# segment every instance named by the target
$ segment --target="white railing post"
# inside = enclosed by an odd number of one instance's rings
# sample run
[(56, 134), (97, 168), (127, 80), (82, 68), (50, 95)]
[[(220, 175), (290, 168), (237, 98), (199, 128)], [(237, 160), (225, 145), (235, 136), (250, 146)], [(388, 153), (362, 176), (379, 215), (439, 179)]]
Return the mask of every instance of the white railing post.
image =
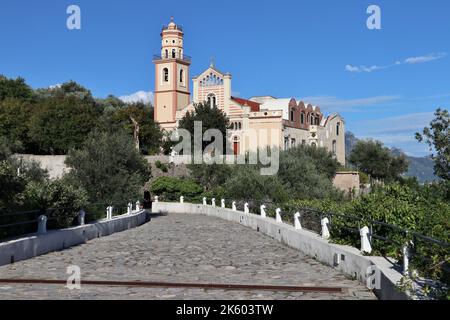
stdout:
[(321, 227), (322, 231), (321, 234), (322, 238), (327, 239), (331, 238), (330, 237), (330, 234), (328, 226), (329, 222), (330, 222), (328, 218), (326, 217), (321, 220)]
[(114, 207), (113, 206), (109, 206), (108, 208), (107, 217), (108, 220), (111, 220), (113, 216), (113, 211)]
[(46, 234), (47, 232), (47, 217), (44, 215), (42, 215), (38, 217), (38, 234)]
[(140, 203), (138, 200), (136, 203), (136, 211), (139, 211), (140, 209)]
[(132, 203), (128, 203), (127, 210), (127, 214), (130, 215), (131, 215), (133, 211), (132, 207)]
[(214, 197), (212, 200), (212, 206), (215, 207), (216, 205), (216, 200)]
[(266, 209), (266, 206), (265, 205), (261, 205), (260, 208), (261, 213), (261, 217), (265, 218), (267, 217), (265, 209)]
[(281, 209), (279, 208), (277, 209), (276, 210), (276, 220), (278, 223), (282, 223), (283, 222), (282, 220), (281, 213)]
[(409, 276), (409, 266), (410, 252), (409, 245), (408, 243), (402, 248), (403, 260), (403, 275), (407, 276), (408, 274)]
[(203, 205), (207, 205), (207, 198), (205, 197), (203, 197)]
[(159, 202), (159, 197), (157, 196), (154, 197), (154, 202), (157, 203)]
[(249, 204), (247, 203), (245, 203), (244, 207), (244, 211), (245, 213), (249, 213)]
[(85, 225), (85, 211), (82, 209), (81, 209), (78, 214), (78, 225), (80, 226)]
[(183, 204), (184, 202), (184, 196), (181, 196), (180, 199), (180, 203)]
[(225, 201), (225, 199), (221, 199), (221, 208), (226, 208)]
[(237, 211), (236, 203), (234, 200), (232, 203), (232, 209), (233, 211)]
[(294, 225), (296, 230), (302, 230), (302, 227), (300, 219), (301, 215), (298, 211), (294, 216)]
[(361, 252), (370, 254), (372, 252), (372, 248), (370, 243), (368, 235), (370, 232), (369, 228), (366, 226), (360, 230), (361, 242)]

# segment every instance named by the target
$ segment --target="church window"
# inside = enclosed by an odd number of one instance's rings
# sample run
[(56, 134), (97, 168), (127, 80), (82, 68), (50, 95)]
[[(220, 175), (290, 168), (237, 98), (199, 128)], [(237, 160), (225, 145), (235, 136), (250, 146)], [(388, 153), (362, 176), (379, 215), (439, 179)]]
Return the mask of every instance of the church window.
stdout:
[(163, 71), (163, 78), (164, 82), (168, 82), (169, 80), (169, 72), (168, 68), (164, 68)]
[(167, 60), (168, 56), (168, 51), (166, 48), (165, 53), (165, 57)]
[(338, 123), (336, 127), (336, 135), (339, 136), (340, 134), (340, 123)]
[(301, 124), (304, 124), (304, 119), (305, 121), (304, 117), (305, 119), (305, 114), (303, 113), (301, 113)]
[(295, 111), (292, 109), (291, 108), (290, 115), (290, 121), (293, 122), (295, 121)]
[(207, 96), (207, 103), (208, 103), (210, 107), (212, 107), (216, 106), (216, 96), (212, 93)]
[(239, 121), (238, 126), (240, 131), (242, 129), (242, 125)]
[(172, 58), (176, 58), (176, 52), (174, 48), (172, 51)]
[(182, 68), (180, 71), (180, 83), (183, 83), (184, 81), (184, 71)]
[(337, 143), (335, 139), (332, 144), (332, 151), (333, 155), (336, 155), (337, 153)]

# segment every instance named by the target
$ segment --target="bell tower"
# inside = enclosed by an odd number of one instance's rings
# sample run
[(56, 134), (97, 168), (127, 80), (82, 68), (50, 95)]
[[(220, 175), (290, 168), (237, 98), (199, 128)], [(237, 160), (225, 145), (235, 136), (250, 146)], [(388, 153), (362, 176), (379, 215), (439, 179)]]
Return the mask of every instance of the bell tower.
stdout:
[(183, 41), (184, 34), (182, 27), (178, 25), (174, 22), (172, 16), (171, 21), (168, 25), (163, 27), (161, 35), (162, 41), (161, 53), (154, 56), (153, 62), (155, 65), (155, 79), (154, 102), (155, 121), (160, 124), (163, 129), (172, 130), (176, 125), (176, 112), (186, 107), (190, 102), (189, 79), (189, 67), (191, 63), (191, 58), (184, 54)]

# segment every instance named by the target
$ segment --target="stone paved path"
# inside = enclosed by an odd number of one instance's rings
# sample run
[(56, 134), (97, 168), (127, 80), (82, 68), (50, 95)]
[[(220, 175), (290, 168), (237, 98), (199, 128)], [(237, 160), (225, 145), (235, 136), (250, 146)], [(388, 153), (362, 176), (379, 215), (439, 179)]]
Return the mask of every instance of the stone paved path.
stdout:
[(70, 265), (79, 265), (83, 280), (149, 281), (211, 283), (345, 287), (345, 293), (301, 293), (254, 291), (233, 291), (192, 289), (158, 288), (103, 287), (82, 285), (81, 290), (70, 290), (61, 285), (0, 285), (0, 299), (212, 299), (375, 299), (375, 295), (358, 282), (347, 278), (337, 271), (299, 253), (262, 234), (237, 224), (206, 216), (169, 215), (155, 218), (149, 223), (138, 228), (91, 241), (86, 244), (6, 266), (0, 267), (0, 278), (67, 279), (66, 268)]

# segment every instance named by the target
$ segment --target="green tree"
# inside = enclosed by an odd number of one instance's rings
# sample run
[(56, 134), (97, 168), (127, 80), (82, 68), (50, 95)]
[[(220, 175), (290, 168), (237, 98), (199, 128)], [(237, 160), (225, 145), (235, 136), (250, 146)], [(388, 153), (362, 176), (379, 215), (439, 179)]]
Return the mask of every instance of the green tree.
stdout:
[(178, 201), (181, 196), (184, 196), (187, 201), (198, 201), (202, 192), (202, 187), (198, 185), (195, 181), (188, 179), (181, 179), (173, 177), (160, 177), (152, 182), (150, 189), (153, 194), (161, 197), (166, 200), (173, 201)]
[(108, 133), (95, 131), (92, 132), (79, 150), (71, 150), (66, 160), (66, 164), (72, 169), (69, 174), (70, 178), (80, 184), (88, 193), (90, 202), (95, 203), (102, 202), (106, 203), (119, 202), (126, 202), (136, 200), (140, 198), (140, 190), (143, 186), (145, 182), (149, 180), (150, 174), (149, 165), (145, 159), (135, 147), (131, 137), (123, 131)]
[[(117, 109), (114, 115), (114, 121), (121, 124), (122, 127), (131, 135), (138, 134), (139, 146), (142, 153), (148, 155), (158, 153), (161, 146), (163, 135), (161, 128), (153, 119), (153, 107), (140, 102), (129, 104), (122, 108)], [(139, 133), (135, 133), (137, 129)]]
[(362, 141), (361, 139), (354, 147), (349, 157), (349, 162), (357, 167), (357, 169), (369, 175), (373, 178), (385, 181), (391, 181), (398, 180), (401, 174), (405, 173), (408, 169), (409, 164), (407, 159), (404, 154), (397, 156), (392, 155), (389, 148), (384, 147), (382, 143), (378, 141), (368, 140)]
[(7, 98), (13, 98), (23, 100), (31, 100), (33, 97), (33, 90), (26, 84), (24, 79), (20, 77), (14, 80), (13, 79), (9, 79), (1, 75), (0, 76), (0, 101), (1, 101)]
[(225, 182), (224, 187), (225, 195), (228, 199), (239, 200), (243, 200), (257, 202), (272, 202), (281, 203), (287, 199), (288, 195), (282, 183), (277, 176), (262, 176), (257, 166), (251, 165), (237, 165), (232, 167), (232, 173), (230, 178)]
[[(226, 142), (227, 139), (226, 132), (230, 125), (229, 119), (225, 113), (220, 109), (216, 106), (211, 107), (208, 103), (200, 103), (194, 106), (194, 110), (186, 113), (184, 117), (180, 120), (179, 124), (179, 128), (185, 129), (190, 132), (192, 139), (192, 151), (193, 153), (194, 139), (194, 125), (197, 121), (202, 123), (202, 137), (205, 132), (209, 129), (215, 129), (219, 130), (222, 134), (223, 138), (222, 143), (224, 152), (225, 152)], [(202, 150), (203, 150), (212, 142), (202, 142)]]
[(99, 116), (99, 111), (89, 99), (86, 100), (75, 95), (62, 95), (58, 94), (47, 99), (41, 101), (35, 106), (36, 110), (32, 115), (30, 121), (30, 135), (34, 143), (38, 146), (41, 153), (48, 154), (67, 154), (68, 150), (80, 147), (86, 137), (97, 125), (97, 120)]
[(191, 164), (186, 167), (188, 167), (190, 176), (199, 184), (204, 187), (205, 191), (210, 191), (218, 186), (222, 185), (231, 177), (233, 170), (229, 165), (221, 164), (210, 164), (212, 165), (202, 164), (199, 165), (195, 164)]
[(309, 146), (299, 146), (280, 153), (280, 164), (278, 176), (291, 196), (298, 199), (310, 199), (341, 198), (341, 193), (333, 187), (332, 180), (339, 166), (339, 164), (326, 149)]
[(425, 141), (430, 146), (430, 151), (435, 152), (432, 157), (435, 163), (435, 174), (443, 180), (450, 181), (450, 115), (448, 110), (437, 109), (435, 113), (435, 119), (431, 122), (429, 127), (424, 128), (423, 133), (416, 133), (416, 137), (419, 142)]
[(21, 100), (16, 98), (8, 98), (0, 102), (0, 137), (5, 137), (10, 144), (13, 151), (34, 151), (35, 147), (34, 147), (29, 135), (29, 121), (30, 115), (34, 112), (32, 104), (28, 101)]

